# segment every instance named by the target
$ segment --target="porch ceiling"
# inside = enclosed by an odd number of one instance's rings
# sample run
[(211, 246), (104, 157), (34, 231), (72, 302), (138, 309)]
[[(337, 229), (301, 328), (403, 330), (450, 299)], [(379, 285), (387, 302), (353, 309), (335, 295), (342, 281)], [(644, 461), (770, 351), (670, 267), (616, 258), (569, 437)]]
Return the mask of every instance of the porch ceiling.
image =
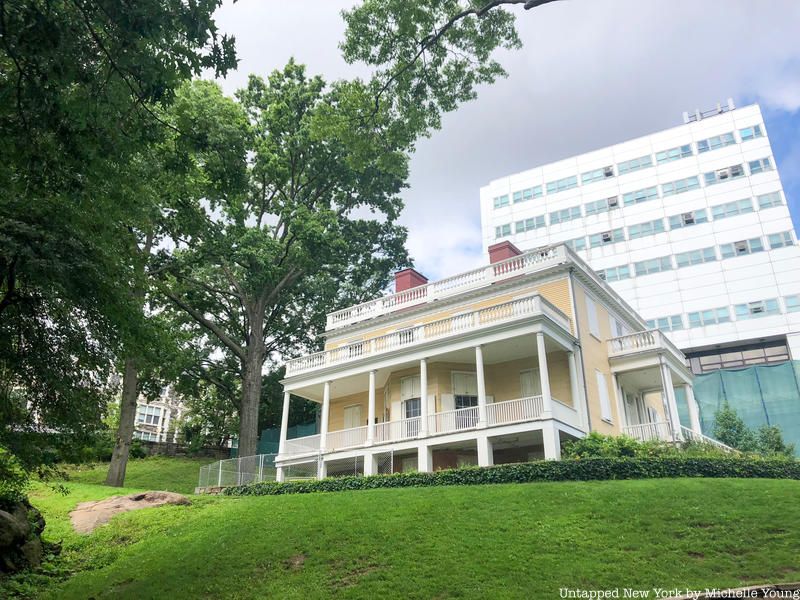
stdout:
[[(662, 383), (659, 367), (655, 366), (626, 372), (618, 374), (621, 383), (624, 388), (631, 390), (640, 390), (661, 389)], [(670, 373), (673, 385), (680, 385), (682, 382), (671, 369)]]

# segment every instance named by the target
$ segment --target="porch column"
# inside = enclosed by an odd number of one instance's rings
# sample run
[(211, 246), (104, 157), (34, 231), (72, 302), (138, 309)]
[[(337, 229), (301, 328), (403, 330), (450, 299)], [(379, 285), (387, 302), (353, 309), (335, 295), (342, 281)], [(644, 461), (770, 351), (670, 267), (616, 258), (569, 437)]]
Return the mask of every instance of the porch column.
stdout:
[(567, 352), (570, 383), (570, 390), (573, 406), (578, 413), (581, 426), (588, 430), (588, 425), (586, 417), (586, 405), (584, 399), (581, 397), (576, 360), (575, 351)]
[(685, 387), (687, 402), (689, 413), (691, 429), (697, 433), (702, 435), (702, 429), (700, 421), (699, 408), (696, 401), (693, 390), (693, 386), (688, 383)]
[(377, 462), (375, 453), (370, 452), (365, 455), (364, 460), (364, 475), (366, 476), (373, 475), (377, 474)]
[(670, 422), (672, 431), (672, 436), (674, 441), (682, 441), (682, 436), (679, 415), (677, 408), (677, 404), (672, 383), (669, 366), (662, 362), (661, 367), (661, 372), (663, 391), (665, 395), (668, 412), (668, 418)]
[(478, 399), (478, 427), (487, 427), (487, 405), (484, 368), (482, 346), (475, 346), (476, 376)]
[(278, 455), (283, 455), (286, 451), (286, 443), (288, 430), (288, 426), (290, 403), (290, 392), (286, 391), (284, 393), (281, 424)]
[(369, 373), (368, 412), (367, 444), (372, 444), (374, 440), (376, 411), (376, 393), (375, 389), (376, 385), (376, 371), (372, 369)]
[(559, 430), (552, 422), (545, 422), (544, 426), (542, 430), (545, 460), (561, 460), (561, 452)]
[(432, 449), (426, 444), (420, 444), (418, 448), (418, 472), (430, 472), (433, 470), (432, 463)]
[(537, 346), (539, 373), (542, 392), (543, 410), (544, 414), (548, 416), (552, 416), (552, 400), (547, 363), (544, 334), (543, 332), (536, 333), (537, 341)]
[(419, 437), (427, 437), (428, 433), (428, 397), (427, 360), (423, 357), (420, 361), (420, 418)]
[(320, 433), (320, 452), (324, 453), (326, 446), (329, 421), (330, 403), (330, 381), (324, 382), (323, 401), (321, 416)]
[(493, 446), (491, 440), (486, 436), (478, 436), (477, 440), (478, 465), (482, 467), (493, 466), (494, 462), (493, 459)]

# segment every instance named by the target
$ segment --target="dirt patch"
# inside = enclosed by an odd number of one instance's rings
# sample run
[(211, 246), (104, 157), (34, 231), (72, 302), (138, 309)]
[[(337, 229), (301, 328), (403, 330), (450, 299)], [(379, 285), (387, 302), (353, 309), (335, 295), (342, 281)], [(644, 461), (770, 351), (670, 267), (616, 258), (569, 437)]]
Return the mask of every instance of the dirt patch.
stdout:
[(354, 564), (346, 565), (334, 560), (335, 569), (333, 571), (338, 575), (332, 583), (332, 587), (337, 590), (354, 586), (364, 577), (379, 570), (380, 566), (367, 559), (363, 559)]
[(99, 501), (84, 502), (78, 505), (74, 511), (70, 512), (71, 522), (76, 532), (86, 534), (91, 533), (95, 528), (108, 522), (114, 515), (130, 511), (166, 505), (186, 505), (190, 504), (189, 500), (183, 495), (171, 492), (149, 491), (143, 493), (133, 494), (125, 496), (115, 496)]
[(284, 562), (284, 568), (294, 571), (298, 570), (302, 568), (307, 557), (303, 554), (299, 554), (293, 556), (285, 561)]

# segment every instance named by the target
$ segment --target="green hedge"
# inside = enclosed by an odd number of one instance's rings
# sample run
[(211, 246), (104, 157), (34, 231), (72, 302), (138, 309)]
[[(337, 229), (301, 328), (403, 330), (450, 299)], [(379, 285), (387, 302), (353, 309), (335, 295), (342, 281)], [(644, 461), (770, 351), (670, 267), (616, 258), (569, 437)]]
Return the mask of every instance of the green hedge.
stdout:
[(363, 477), (353, 476), (283, 483), (267, 482), (224, 489), (223, 493), (230, 496), (275, 495), (387, 488), (518, 483), (541, 481), (577, 481), (691, 477), (714, 477), (800, 479), (800, 461), (772, 458), (767, 459), (731, 457), (716, 458), (706, 457), (658, 457), (654, 458), (597, 458), (578, 460), (544, 461), (483, 467), (471, 467), (425, 473), (413, 472)]

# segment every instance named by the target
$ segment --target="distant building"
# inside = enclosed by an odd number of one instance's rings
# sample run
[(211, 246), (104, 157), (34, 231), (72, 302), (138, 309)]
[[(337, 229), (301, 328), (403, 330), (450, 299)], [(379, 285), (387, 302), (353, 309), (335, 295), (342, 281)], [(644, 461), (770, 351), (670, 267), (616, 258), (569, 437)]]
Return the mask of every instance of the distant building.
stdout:
[(737, 109), (730, 103), (705, 113), (685, 114), (683, 125), (494, 180), (480, 191), (483, 249), (504, 240), (526, 250), (562, 242), (568, 244), (645, 319), (648, 327), (661, 329), (684, 352), (695, 375), (716, 370), (800, 359), (800, 250), (759, 105)]
[(140, 440), (150, 442), (175, 442), (177, 434), (176, 425), (187, 412), (187, 408), (182, 399), (169, 385), (163, 391), (160, 397), (156, 400), (149, 402), (143, 398), (138, 399), (133, 437)]

